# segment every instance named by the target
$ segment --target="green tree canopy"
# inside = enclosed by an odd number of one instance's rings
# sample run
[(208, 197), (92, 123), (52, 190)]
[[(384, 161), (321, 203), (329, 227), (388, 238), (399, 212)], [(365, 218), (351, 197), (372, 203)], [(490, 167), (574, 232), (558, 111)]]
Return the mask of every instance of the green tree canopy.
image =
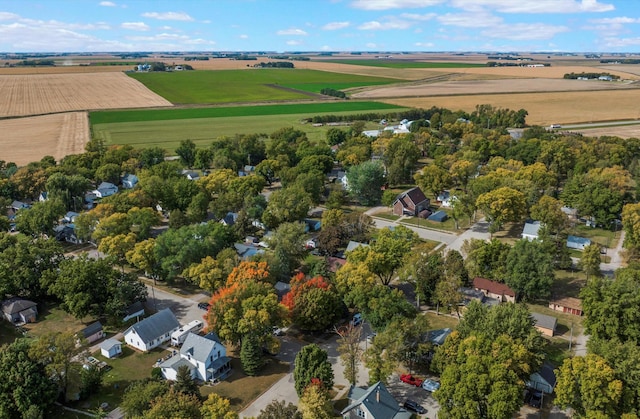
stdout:
[(521, 239), (516, 242), (514, 246), (510, 249), (506, 262), (507, 275), (504, 282), (515, 291), (517, 297), (529, 301), (549, 296), (555, 278), (554, 269), (554, 259), (553, 254), (549, 253), (548, 247), (538, 240), (530, 241), (525, 239)]
[(379, 162), (375, 161), (368, 161), (351, 167), (347, 170), (348, 190), (354, 199), (358, 200), (362, 205), (371, 206), (378, 204), (381, 199), (383, 191), (381, 189), (385, 182), (385, 174), (383, 165)]
[(295, 389), (300, 397), (306, 388), (311, 384), (313, 379), (317, 379), (325, 389), (331, 389), (333, 385), (334, 376), (331, 364), (328, 360), (327, 352), (323, 350), (316, 344), (310, 344), (303, 347), (296, 356), (294, 372)]

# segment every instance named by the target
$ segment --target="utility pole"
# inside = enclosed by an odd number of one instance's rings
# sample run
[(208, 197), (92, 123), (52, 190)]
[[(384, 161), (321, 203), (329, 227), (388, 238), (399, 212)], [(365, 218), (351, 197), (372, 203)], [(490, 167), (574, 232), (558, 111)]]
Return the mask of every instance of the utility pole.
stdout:
[(572, 347), (573, 331), (573, 321), (571, 324), (570, 338), (569, 345), (569, 350), (570, 352)]

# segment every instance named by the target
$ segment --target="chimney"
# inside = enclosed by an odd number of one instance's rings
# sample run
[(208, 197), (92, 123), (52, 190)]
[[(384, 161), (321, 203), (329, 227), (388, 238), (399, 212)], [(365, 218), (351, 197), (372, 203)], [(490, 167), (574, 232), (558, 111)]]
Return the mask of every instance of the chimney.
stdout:
[(380, 403), (380, 394), (379, 387), (376, 391), (376, 399), (377, 403)]

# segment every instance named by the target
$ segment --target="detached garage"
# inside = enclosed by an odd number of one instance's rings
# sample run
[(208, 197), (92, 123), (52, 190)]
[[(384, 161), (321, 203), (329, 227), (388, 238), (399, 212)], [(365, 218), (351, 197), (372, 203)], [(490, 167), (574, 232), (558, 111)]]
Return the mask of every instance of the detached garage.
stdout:
[(442, 222), (447, 221), (448, 217), (447, 213), (441, 210), (439, 210), (432, 214), (426, 219), (428, 220), (438, 222)]

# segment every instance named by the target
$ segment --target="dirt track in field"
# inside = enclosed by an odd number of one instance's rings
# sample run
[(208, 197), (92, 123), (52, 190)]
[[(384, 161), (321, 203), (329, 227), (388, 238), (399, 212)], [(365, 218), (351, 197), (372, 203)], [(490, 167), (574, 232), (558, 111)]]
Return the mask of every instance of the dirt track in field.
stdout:
[(0, 76), (0, 89), (3, 93), (0, 97), (0, 117), (39, 115), (60, 112), (101, 109), (134, 108), (165, 106), (173, 106), (170, 102), (146, 88), (143, 84), (131, 78), (120, 72), (114, 73), (99, 73), (59, 74), (33, 75), (14, 75)]
[(11, 161), (19, 165), (23, 165), (38, 160), (47, 155), (51, 155), (58, 160), (67, 155), (82, 153), (89, 138), (89, 124), (86, 112), (68, 112), (48, 115), (0, 120), (0, 160)]

